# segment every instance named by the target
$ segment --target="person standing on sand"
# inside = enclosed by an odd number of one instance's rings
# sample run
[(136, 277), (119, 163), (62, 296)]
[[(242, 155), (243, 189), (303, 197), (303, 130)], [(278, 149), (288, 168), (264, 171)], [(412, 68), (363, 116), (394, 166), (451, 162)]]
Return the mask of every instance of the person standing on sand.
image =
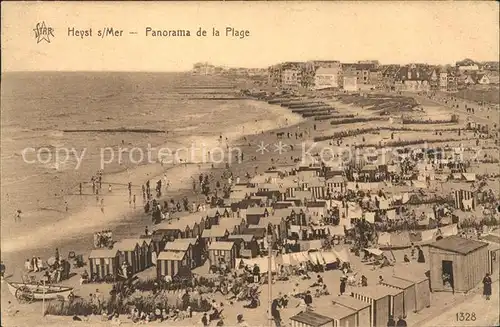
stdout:
[(21, 210), (18, 209), (15, 214), (15, 222), (21, 222)]
[(82, 195), (82, 183), (79, 183), (79, 194)]
[(101, 211), (104, 215), (104, 199), (101, 199)]
[(65, 203), (65, 210), (67, 213), (69, 209), (68, 205), (68, 203), (66, 200)]
[(0, 280), (3, 281), (4, 279), (6, 268), (5, 263), (4, 265), (3, 261), (0, 261)]
[(489, 273), (486, 273), (485, 277), (484, 277), (482, 282), (483, 284), (483, 295), (485, 296), (486, 300), (490, 300), (490, 297), (492, 293), (492, 286), (491, 288), (492, 281)]
[(136, 196), (134, 193), (133, 198), (133, 208), (136, 209)]
[(129, 196), (131, 196), (132, 183), (130, 181), (128, 184), (128, 188)]

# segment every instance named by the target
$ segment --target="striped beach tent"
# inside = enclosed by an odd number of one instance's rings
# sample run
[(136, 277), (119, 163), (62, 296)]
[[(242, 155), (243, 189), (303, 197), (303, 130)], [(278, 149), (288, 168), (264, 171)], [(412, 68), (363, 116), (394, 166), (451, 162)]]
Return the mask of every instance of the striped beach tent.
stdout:
[(475, 210), (476, 204), (476, 202), (475, 197), (473, 192), (465, 190), (455, 190), (454, 194), (454, 198), (455, 208), (465, 211), (468, 210)]
[(141, 263), (142, 241), (140, 246), (139, 243), (139, 239), (124, 239), (114, 244), (113, 248), (120, 251), (120, 266), (123, 262), (127, 262), (131, 268), (133, 274), (143, 270), (144, 268)]
[(187, 260), (187, 253), (180, 251), (175, 252), (171, 251), (164, 251), (159, 254), (157, 261), (157, 278), (160, 279), (166, 276), (173, 277), (177, 275), (182, 271), (189, 268)]
[(90, 277), (96, 275), (100, 279), (104, 279), (105, 276), (110, 275), (114, 277), (118, 276), (119, 258), (119, 251), (116, 249), (95, 249), (90, 252), (89, 258)]

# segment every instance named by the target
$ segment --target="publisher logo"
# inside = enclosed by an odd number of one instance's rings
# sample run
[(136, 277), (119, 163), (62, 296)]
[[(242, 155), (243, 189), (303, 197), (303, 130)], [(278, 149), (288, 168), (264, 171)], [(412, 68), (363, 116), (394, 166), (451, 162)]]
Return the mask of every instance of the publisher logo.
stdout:
[(53, 28), (51, 27), (46, 26), (45, 22), (40, 22), (36, 24), (36, 28), (33, 30), (35, 33), (35, 37), (37, 41), (37, 44), (43, 41), (46, 41), (47, 43), (51, 43), (51, 39), (49, 38), (54, 37), (53, 31), (54, 32)]

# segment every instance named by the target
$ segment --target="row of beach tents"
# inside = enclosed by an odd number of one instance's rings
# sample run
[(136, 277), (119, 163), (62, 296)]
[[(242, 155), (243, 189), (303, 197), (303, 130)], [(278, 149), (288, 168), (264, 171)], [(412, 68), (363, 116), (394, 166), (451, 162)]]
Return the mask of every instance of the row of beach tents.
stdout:
[[(341, 263), (350, 262), (348, 250), (344, 248), (344, 249), (338, 251), (336, 250), (321, 251), (314, 250), (297, 252), (273, 256), (271, 260), (271, 272), (278, 272), (281, 266), (297, 266), (303, 263), (310, 262), (314, 264), (325, 265), (337, 262), (337, 258)], [(241, 259), (243, 265), (251, 267), (258, 265), (261, 273), (267, 273), (269, 270), (269, 257), (257, 257), (259, 258), (245, 259)]]

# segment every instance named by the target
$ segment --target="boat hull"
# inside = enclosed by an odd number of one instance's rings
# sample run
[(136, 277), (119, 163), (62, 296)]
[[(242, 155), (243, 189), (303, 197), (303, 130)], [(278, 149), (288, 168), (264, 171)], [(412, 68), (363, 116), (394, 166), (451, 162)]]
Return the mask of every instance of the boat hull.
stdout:
[(18, 297), (20, 292), (25, 292), (29, 293), (33, 300), (49, 300), (56, 299), (60, 297), (67, 298), (74, 288), (69, 287), (61, 286), (46, 286), (33, 284), (15, 283), (7, 283), (9, 290), (13, 296)]

